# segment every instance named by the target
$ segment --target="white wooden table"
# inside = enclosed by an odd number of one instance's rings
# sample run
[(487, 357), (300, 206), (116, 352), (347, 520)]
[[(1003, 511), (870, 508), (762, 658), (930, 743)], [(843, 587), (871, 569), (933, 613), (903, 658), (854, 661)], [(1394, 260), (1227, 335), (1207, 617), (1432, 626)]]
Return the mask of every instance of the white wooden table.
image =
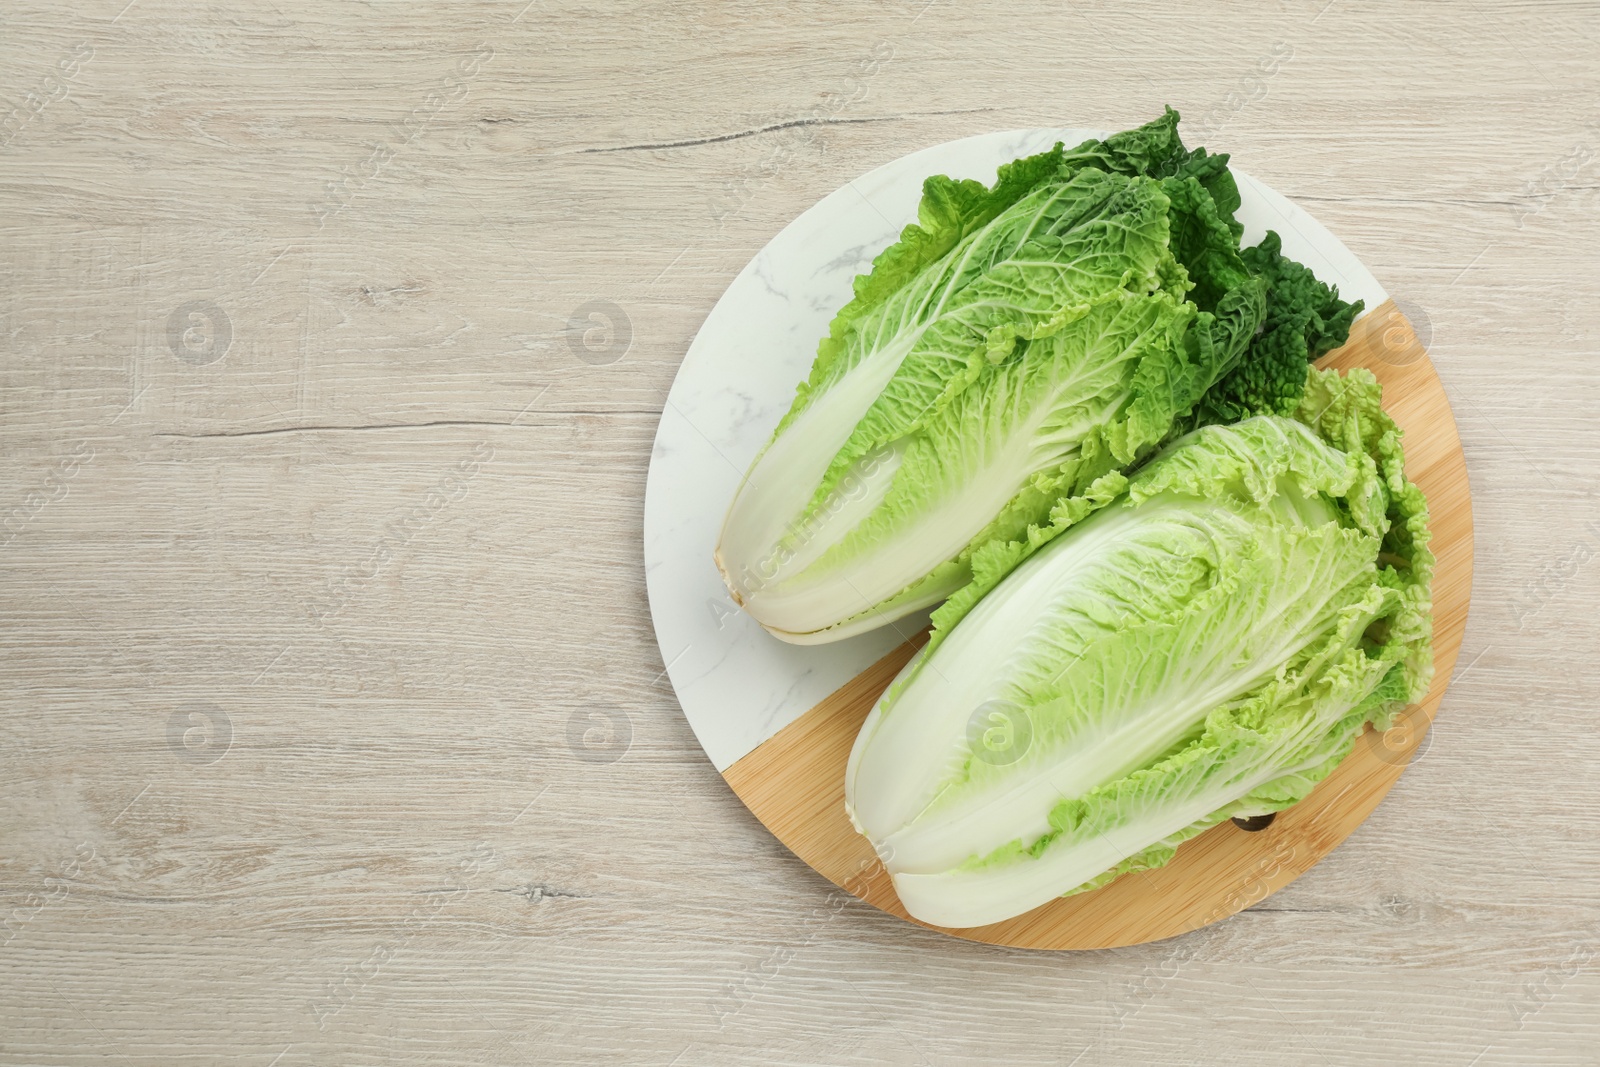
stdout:
[[(1133, 13), (1105, 0), (1051, 9), (948, 3), (574, 6), (552, 0), (443, 3), (61, 4), (8, 0), (0, 12), (0, 883), (0, 1063), (186, 1065), (813, 1064), (1592, 1064), (1600, 1061), (1600, 612), (1600, 254), (1600, 7), (1593, 3), (1215, 3)], [(676, 707), (647, 617), (639, 540), (646, 461), (664, 397), (689, 339), (732, 275), (792, 216), (854, 175), (918, 147), (985, 130), (1059, 124), (1124, 129), (1171, 102), (1249, 171), (1310, 208), (1370, 266), (1426, 335), (1454, 404), (1474, 481), (1479, 577), (1461, 666), (1427, 752), (1359, 833), (1297, 884), (1234, 919), (1173, 943), (1076, 955), (1029, 954), (966, 944), (913, 928), (843, 897), (770, 838), (713, 772)]]

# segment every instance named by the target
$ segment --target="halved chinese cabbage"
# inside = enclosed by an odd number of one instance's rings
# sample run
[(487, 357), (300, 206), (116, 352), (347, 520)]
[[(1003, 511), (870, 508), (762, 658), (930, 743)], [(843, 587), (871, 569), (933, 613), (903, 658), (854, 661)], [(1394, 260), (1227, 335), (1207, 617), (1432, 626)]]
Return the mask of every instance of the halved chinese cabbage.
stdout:
[(1404, 475), (1398, 431), (1379, 407), (1380, 390), (1370, 373), (1313, 372), (1294, 417), (1264, 416), (1196, 431), (1167, 447), (1131, 478), (1110, 472), (1084, 492), (1058, 501), (1049, 524), (977, 551), (975, 580), (937, 613), (931, 642), (902, 672), (862, 726), (846, 774), (850, 816), (879, 851), (909, 912), (923, 921), (956, 928), (983, 925), (1022, 913), (1057, 896), (1096, 887), (1123, 871), (1165, 864), (1180, 842), (1227, 818), (1278, 810), (1300, 799), (1348, 753), (1365, 722), (1385, 726), (1393, 712), (1424, 694), (1431, 674), (1430, 555), (1424, 500)]
[[(1342, 339), (1351, 307), (1279, 254), (1239, 250), (1238, 191), (1222, 157), (1184, 149), (1170, 108), (1162, 120), (1069, 150), (1062, 147), (1003, 166), (994, 187), (937, 176), (926, 181), (918, 218), (856, 283), (856, 297), (840, 311), (793, 406), (743, 480), (726, 517), (715, 559), (734, 598), (773, 634), (798, 644), (837, 640), (939, 602), (972, 579), (971, 552), (987, 542), (1017, 538), (1047, 518), (1052, 502), (1148, 455), (1177, 428), (1265, 400), (1291, 403), (1298, 396), (1308, 337)], [(1243, 365), (1282, 278), (1284, 306), (1316, 312), (1322, 333), (1308, 334), (1302, 315), (1272, 334), (1261, 367)], [(1282, 365), (1299, 337), (1301, 366)]]

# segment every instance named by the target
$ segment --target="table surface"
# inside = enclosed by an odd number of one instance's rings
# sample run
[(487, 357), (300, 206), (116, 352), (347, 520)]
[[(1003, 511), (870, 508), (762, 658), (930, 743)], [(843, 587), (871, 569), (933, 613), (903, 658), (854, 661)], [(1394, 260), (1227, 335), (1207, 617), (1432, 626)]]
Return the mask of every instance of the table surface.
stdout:
[[(0, 10), (0, 376), (0, 942), (0, 1064), (729, 1064), (1594, 1064), (1600, 1036), (1600, 731), (1595, 730), (1600, 454), (1600, 74), (1595, 3), (1218, 2), (1128, 13), (1104, 0), (1054, 8), (891, 0), (874, 4), (656, 4), (625, 10), (551, 2), (175, 4), (169, 0), (93, 0), (81, 10), (17, 0)], [(834, 891), (749, 816), (700, 752), (665, 680), (645, 601), (639, 529), (651, 439), (681, 354), (730, 278), (794, 215), (853, 176), (916, 148), (985, 130), (1060, 124), (1124, 129), (1167, 102), (1243, 167), (1312, 210), (1366, 262), (1427, 338), (1459, 421), (1475, 494), (1477, 586), (1461, 664), (1426, 752), (1360, 832), (1289, 889), (1199, 934), (1138, 948), (1053, 956), (962, 943), (897, 921)]]

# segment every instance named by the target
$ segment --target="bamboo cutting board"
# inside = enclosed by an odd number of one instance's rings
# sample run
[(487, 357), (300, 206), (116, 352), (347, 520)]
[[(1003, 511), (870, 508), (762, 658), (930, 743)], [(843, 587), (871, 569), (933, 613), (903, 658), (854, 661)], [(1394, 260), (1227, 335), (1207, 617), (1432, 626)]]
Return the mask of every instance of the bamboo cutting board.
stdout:
[[(1303, 801), (1280, 813), (1266, 830), (1251, 833), (1227, 822), (1184, 844), (1167, 867), (1124, 875), (1102, 889), (1057, 900), (1011, 920), (979, 928), (945, 931), (959, 937), (995, 944), (1041, 949), (1087, 949), (1131, 945), (1178, 935), (1230, 916), (1291, 882), (1337, 846), (1373, 811), (1419, 749), (1450, 681), (1466, 624), (1472, 577), (1471, 501), (1464, 457), (1445, 391), (1414, 330), (1390, 301), (1355, 322), (1347, 345), (1320, 360), (1319, 367), (1369, 368), (1384, 386), (1384, 407), (1405, 433), (1406, 469), (1428, 500), (1437, 568), (1433, 592), (1435, 680), (1421, 707), (1408, 708), (1386, 734), (1367, 729), (1348, 758)], [(784, 844), (831, 881), (882, 910), (914, 922), (900, 905), (886, 871), (844, 814), (844, 768), (858, 729), (881, 692), (926, 638), (921, 633), (889, 653), (723, 772), (726, 780), (748, 807)]]
[[(923, 181), (929, 173), (993, 182), (997, 165), (1062, 141), (1074, 145), (1098, 132), (1080, 129), (1035, 129), (981, 134), (921, 150), (889, 162), (845, 184), (794, 219), (744, 267), (709, 314), (686, 354), (665, 405), (651, 461), (645, 504), (644, 553), (652, 616), (665, 670), (699, 742), (733, 789), (781, 840), (829, 879), (887, 911), (903, 916), (887, 876), (843, 814), (843, 769), (858, 726), (883, 688), (920, 644), (922, 622), (909, 619), (824, 646), (790, 646), (768, 635), (728, 597), (711, 558), (720, 522), (739, 480), (789, 405), (836, 308), (850, 298), (851, 282), (914, 216)], [(1464, 463), (1446, 397), (1422, 346), (1383, 288), (1355, 255), (1305, 210), (1236, 167), (1245, 245), (1278, 231), (1286, 253), (1370, 309), (1352, 328), (1350, 342), (1323, 365), (1370, 367), (1385, 385), (1385, 405), (1407, 433), (1408, 468), (1431, 502), (1438, 563), (1435, 594), (1437, 680), (1426, 701), (1386, 735), (1365, 735), (1352, 758), (1303, 802), (1254, 835), (1225, 824), (1185, 845), (1166, 869), (1129, 875), (1096, 892), (1055, 902), (1018, 919), (957, 936), (1038, 948), (1081, 948), (1130, 944), (1177, 934), (1232, 914), (1292, 880), (1351, 833), (1398, 777), (1436, 710), (1459, 649), (1470, 587), (1471, 517)]]

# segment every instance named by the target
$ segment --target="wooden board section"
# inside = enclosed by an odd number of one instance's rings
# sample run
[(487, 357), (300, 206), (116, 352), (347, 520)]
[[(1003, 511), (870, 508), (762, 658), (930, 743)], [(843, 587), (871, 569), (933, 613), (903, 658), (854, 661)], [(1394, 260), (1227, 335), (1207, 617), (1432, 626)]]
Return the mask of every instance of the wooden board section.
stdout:
[[(1268, 829), (1251, 834), (1227, 822), (1185, 844), (1165, 868), (1127, 874), (1099, 890), (1055, 901), (1013, 919), (980, 928), (945, 931), (970, 940), (1037, 949), (1090, 949), (1137, 944), (1182, 934), (1230, 916), (1296, 879), (1353, 832), (1393, 786), (1423, 739), (1448, 685), (1465, 631), (1472, 581), (1472, 515), (1466, 465), (1446, 393), (1415, 331), (1390, 301), (1354, 324), (1347, 345), (1320, 361), (1319, 367), (1368, 367), (1384, 385), (1384, 407), (1405, 433), (1407, 472), (1427, 496), (1437, 562), (1434, 590), (1436, 675), (1421, 708), (1409, 709), (1385, 735), (1368, 729), (1349, 757), (1303, 801), (1280, 813)], [(889, 875), (844, 813), (844, 767), (860, 725), (885, 687), (926, 638), (919, 634), (728, 769), (724, 777), (749, 808), (785, 845), (834, 883), (883, 910), (913, 922), (896, 897)]]

